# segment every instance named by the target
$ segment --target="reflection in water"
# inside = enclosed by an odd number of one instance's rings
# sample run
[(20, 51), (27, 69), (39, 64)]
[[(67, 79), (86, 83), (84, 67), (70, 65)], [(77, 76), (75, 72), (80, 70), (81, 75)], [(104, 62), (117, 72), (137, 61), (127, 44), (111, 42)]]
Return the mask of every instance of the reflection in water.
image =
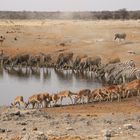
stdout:
[(21, 69), (18, 69), (15, 68), (11, 69), (7, 69), (6, 71), (8, 74), (9, 75), (12, 77), (12, 76), (15, 77), (23, 79), (26, 79), (30, 77), (30, 73), (29, 73), (28, 69), (23, 69), (25, 68)]
[(50, 94), (55, 93), (56, 93), (61, 90), (61, 91), (66, 89), (76, 92), (81, 89), (85, 88), (89, 88), (91, 89), (99, 87), (103, 86), (102, 85), (96, 81), (95, 82), (94, 73), (89, 72), (81, 73), (74, 73), (70, 70), (60, 71), (52, 69), (43, 69), (43, 68), (36, 70), (27, 69), (25, 68), (19, 69), (13, 68), (15, 69), (10, 69), (6, 70), (0, 69), (0, 87), (1, 91), (0, 98), (0, 105), (5, 104), (10, 104), (12, 100), (13, 100), (15, 96), (20, 95), (24, 96), (24, 97), (26, 101), (28, 97), (33, 94), (44, 92), (49, 92)]
[(3, 77), (3, 70), (0, 66), (0, 78)]
[(20, 69), (16, 68), (11, 68), (13, 69), (9, 69), (3, 70), (5, 69), (0, 69), (1, 74), (2, 73), (5, 72), (6, 75), (6, 73), (11, 77), (12, 77), (22, 80), (26, 80), (31, 78), (32, 77), (33, 77), (38, 80), (42, 79), (43, 80), (44, 80), (50, 77), (49, 74), (52, 74), (48, 72), (48, 69), (39, 69), (35, 70), (37, 69), (31, 69), (33, 70), (24, 68)]
[(64, 70), (66, 71), (60, 70), (54, 70), (56, 74), (57, 75), (58, 75), (59, 80), (72, 80), (73, 77), (72, 72), (71, 70)]
[(85, 71), (81, 72), (74, 73), (75, 78), (78, 79), (79, 79), (87, 81), (93, 81), (93, 79), (95, 83), (96, 81), (94, 72), (83, 72)]

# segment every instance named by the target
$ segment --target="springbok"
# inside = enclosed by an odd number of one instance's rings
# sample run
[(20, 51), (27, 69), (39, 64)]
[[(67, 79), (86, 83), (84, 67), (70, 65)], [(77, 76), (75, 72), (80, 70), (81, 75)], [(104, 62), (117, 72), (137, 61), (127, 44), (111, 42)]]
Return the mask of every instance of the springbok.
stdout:
[(125, 91), (124, 91), (127, 98), (128, 98), (131, 93), (132, 97), (134, 92), (135, 94), (136, 92), (137, 96), (140, 96), (140, 80), (134, 80), (132, 81), (128, 83), (127, 82), (127, 86), (126, 84), (124, 88), (125, 88)]
[(89, 101), (93, 102), (95, 100), (99, 101), (100, 103), (103, 99), (102, 89), (95, 89), (91, 91), (91, 95)]
[(72, 96), (76, 94), (68, 90), (63, 90), (65, 91), (60, 91), (57, 95), (61, 102), (61, 106), (62, 104), (63, 97), (64, 98), (68, 98), (66, 97), (70, 98), (72, 105), (73, 103)]
[(26, 105), (27, 108), (29, 104), (31, 104), (33, 109), (35, 106), (36, 104), (37, 106), (38, 107), (42, 107), (43, 109), (43, 103), (45, 103), (45, 107), (47, 107), (49, 102), (50, 102), (49, 99), (50, 101), (50, 97), (49, 93), (39, 93), (41, 94), (37, 94), (30, 96)]
[(126, 36), (126, 33), (116, 33), (115, 36), (114, 40), (118, 39), (121, 40), (121, 39), (125, 40)]
[(15, 98), (13, 103), (11, 103), (11, 106), (15, 106), (14, 107), (18, 104), (20, 108), (22, 104), (23, 105), (25, 106), (25, 105), (24, 101), (23, 96), (19, 96), (15, 97)]
[(114, 98), (117, 98), (119, 103), (120, 100), (121, 102), (120, 89), (117, 85), (110, 85), (112, 86), (105, 87), (103, 91), (104, 92), (102, 93), (107, 95), (107, 100), (109, 101), (110, 100), (112, 102)]
[(0, 50), (0, 57), (2, 57), (4, 55), (4, 51), (2, 50)]
[(84, 90), (80, 90), (77, 94), (77, 96), (75, 96), (75, 103), (76, 105), (77, 101), (81, 102), (81, 100), (83, 104), (84, 103), (84, 99), (86, 96), (87, 100), (87, 102), (88, 104), (91, 96), (91, 90), (89, 89), (82, 89)]
[(0, 42), (2, 47), (3, 42), (5, 39), (5, 37), (1, 36), (0, 37)]
[(51, 107), (51, 103), (52, 101), (55, 107), (56, 105), (56, 104), (60, 98), (58, 95), (59, 94), (52, 94), (54, 95), (49, 95), (49, 100), (48, 100), (50, 104), (50, 108)]
[(43, 102), (45, 105), (44, 107), (47, 107), (48, 106), (49, 98), (49, 93), (40, 93), (42, 94), (38, 94), (39, 98), (39, 103), (40, 107), (44, 108), (43, 107)]
[(38, 93), (37, 95), (33, 95), (28, 98), (28, 102), (26, 104), (25, 108), (27, 108), (31, 103), (33, 110), (36, 104), (39, 106), (40, 102), (40, 99)]

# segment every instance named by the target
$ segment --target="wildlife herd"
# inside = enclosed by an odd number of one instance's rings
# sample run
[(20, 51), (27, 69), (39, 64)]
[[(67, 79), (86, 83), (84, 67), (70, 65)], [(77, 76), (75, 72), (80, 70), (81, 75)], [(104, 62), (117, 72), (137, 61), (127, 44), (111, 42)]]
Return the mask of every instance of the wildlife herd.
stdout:
[[(57, 104), (59, 100), (61, 106), (64, 98), (69, 98), (72, 104), (85, 103), (107, 101), (112, 101), (116, 99), (121, 102), (121, 99), (131, 97), (129, 96), (139, 95), (140, 85), (140, 68), (136, 68), (134, 61), (132, 60), (121, 62), (119, 58), (114, 59), (110, 60), (107, 64), (102, 64), (102, 58), (99, 56), (76, 55), (72, 52), (58, 53), (55, 57), (50, 54), (43, 53), (41, 52), (37, 55), (31, 55), (27, 53), (24, 53), (13, 56), (7, 55), (1, 48), (0, 53), (0, 65), (4, 70), (20, 69), (25, 68), (32, 71), (35, 70), (37, 71), (40, 68), (48, 68), (52, 67), (59, 71), (70, 70), (75, 73), (80, 72), (88, 73), (90, 72), (94, 73), (94, 77), (103, 83), (106, 83), (107, 86), (97, 89), (85, 89), (81, 90), (76, 93), (72, 92), (68, 90), (64, 91), (61, 91), (57, 94), (53, 94), (45, 93), (35, 94), (29, 97), (27, 102), (24, 103), (23, 96), (17, 96), (12, 104), (12, 106), (20, 105), (18, 106), (24, 105), (25, 109), (32, 105), (32, 108), (49, 107), (58, 105)], [(114, 40), (118, 39), (120, 42), (122, 38), (124, 41), (127, 35), (124, 33), (116, 33)], [(1, 46), (5, 39), (2, 35), (0, 38)]]
[(39, 68), (43, 68), (44, 69), (52, 67), (57, 71), (61, 71), (66, 70), (71, 71), (74, 73), (93, 73), (95, 78), (104, 83), (111, 84), (109, 85), (116, 84), (120, 84), (129, 82), (136, 79), (140, 80), (140, 68), (137, 68), (134, 61), (132, 60), (122, 61), (121, 62), (119, 58), (112, 59), (106, 64), (102, 63), (102, 58), (99, 56), (76, 55), (74, 53), (70, 52), (60, 53), (54, 56), (50, 54), (41, 53), (37, 55), (31, 55), (27, 53), (19, 54), (14, 56), (10, 56), (6, 54), (3, 50), (1, 50), (0, 55), (0, 61), (1, 67), (7, 71), (14, 70), (21, 70), (23, 67), (27, 69), (26, 70), (34, 72), (39, 70)]
[(140, 96), (140, 80), (134, 80), (126, 84), (114, 85), (106, 86), (101, 88), (90, 90), (92, 89), (83, 89), (75, 93), (68, 90), (60, 91), (59, 93), (55, 94), (43, 93), (35, 94), (29, 97), (27, 102), (24, 102), (23, 96), (18, 96), (15, 98), (13, 103), (10, 104), (13, 106), (19, 105), (19, 107), (23, 107), (28, 108), (31, 106), (33, 108), (37, 108), (50, 107), (58, 105), (58, 102), (60, 102), (60, 106), (63, 105), (63, 99), (68, 99), (68, 97), (71, 101), (71, 104), (78, 104), (91, 103), (104, 101), (108, 101), (112, 102), (113, 100), (117, 100), (119, 103), (122, 99), (127, 98), (134, 96)]

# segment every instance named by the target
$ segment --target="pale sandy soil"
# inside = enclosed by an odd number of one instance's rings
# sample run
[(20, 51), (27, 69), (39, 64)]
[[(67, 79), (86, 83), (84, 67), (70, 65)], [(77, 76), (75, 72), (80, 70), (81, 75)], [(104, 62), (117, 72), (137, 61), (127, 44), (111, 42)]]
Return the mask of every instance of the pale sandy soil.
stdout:
[[(5, 53), (9, 55), (14, 55), (25, 52), (33, 54), (37, 54), (41, 52), (46, 53), (52, 54), (54, 56), (58, 55), (61, 52), (72, 52), (76, 55), (81, 54), (86, 54), (90, 56), (94, 56), (96, 55), (101, 56), (103, 64), (105, 63), (111, 58), (116, 57), (120, 57), (121, 61), (133, 59), (135, 62), (137, 67), (140, 67), (140, 20), (132, 21), (133, 20), (127, 21), (91, 21), (51, 20), (41, 20), (43, 21), (35, 20), (26, 21), (24, 20), (0, 20), (0, 35), (5, 36), (5, 40), (0, 48), (4, 50), (4, 54)], [(6, 112), (10, 113), (18, 109), (11, 109), (7, 107), (0, 107), (0, 128), (6, 130), (6, 133), (0, 133), (0, 137), (10, 137), (3, 140), (8, 140), (16, 135), (19, 136), (23, 136), (27, 132), (33, 129), (33, 127), (37, 127), (39, 131), (41, 131), (48, 135), (55, 135), (55, 139), (58, 140), (79, 140), (80, 138), (85, 139), (102, 140), (104, 139), (103, 134), (103, 130), (111, 130), (111, 140), (140, 140), (140, 107), (135, 97), (134, 98), (122, 101), (121, 103), (116, 102), (110, 103), (101, 103), (85, 105), (69, 106), (61, 107), (57, 108), (48, 108), (44, 110), (40, 111), (31, 110), (20, 110), (24, 117), (13, 116), (10, 120), (5, 120)], [(114, 34), (118, 32), (125, 32), (127, 36), (125, 41), (117, 42), (119, 41), (114, 41)], [(132, 124), (135, 129), (126, 129), (123, 125), (126, 124)], [(128, 51), (133, 51), (137, 53), (133, 55), (128, 53)], [(21, 122), (25, 122), (27, 124), (22, 126)], [(65, 46), (61, 46), (60, 43), (65, 43)], [(22, 131), (25, 126), (26, 130)], [(13, 39), (17, 36), (17, 40)], [(29, 114), (25, 112), (28, 111)], [(56, 137), (58, 135), (58, 139)]]

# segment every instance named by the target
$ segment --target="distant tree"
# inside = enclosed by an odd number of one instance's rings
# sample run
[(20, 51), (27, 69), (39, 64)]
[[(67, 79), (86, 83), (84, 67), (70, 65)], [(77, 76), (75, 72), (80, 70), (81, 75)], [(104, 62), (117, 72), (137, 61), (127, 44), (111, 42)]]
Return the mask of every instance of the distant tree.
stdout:
[(108, 11), (102, 11), (101, 14), (101, 19), (106, 19), (104, 20), (111, 19), (113, 18), (112, 12)]
[(130, 11), (129, 14), (130, 19), (140, 19), (140, 11)]
[(124, 20), (124, 19), (128, 19), (129, 17), (129, 12), (124, 8), (119, 10), (120, 16), (120, 18)]

